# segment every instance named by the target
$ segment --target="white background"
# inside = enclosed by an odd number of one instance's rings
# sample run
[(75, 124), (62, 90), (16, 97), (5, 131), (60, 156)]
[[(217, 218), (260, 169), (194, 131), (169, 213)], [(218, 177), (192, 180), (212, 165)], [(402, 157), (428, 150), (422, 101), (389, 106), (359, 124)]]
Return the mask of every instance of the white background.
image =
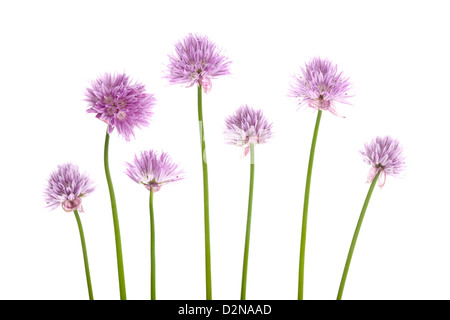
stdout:
[(448, 36), (450, 22), (445, 1), (230, 1), (1, 1), (0, 10), (1, 163), (0, 168), (0, 299), (88, 299), (80, 242), (75, 216), (62, 210), (46, 211), (42, 194), (49, 174), (62, 162), (73, 161), (97, 183), (97, 190), (83, 201), (85, 213), (81, 214), (86, 240), (95, 299), (119, 299), (112, 216), (103, 165), (103, 150), (106, 125), (85, 112), (84, 92), (89, 83), (104, 72), (125, 72), (148, 88), (158, 99), (150, 127), (136, 131), (136, 139), (128, 143), (114, 132), (110, 142), (110, 164), (117, 200), (122, 240), (127, 295), (129, 299), (150, 299), (148, 191), (124, 175), (124, 161), (131, 161), (135, 152), (152, 148), (169, 152), (186, 172), (186, 180), (163, 188), (155, 195), (157, 299), (205, 299), (202, 180), (197, 115), (196, 89), (170, 85), (161, 77), (176, 42), (192, 31), (208, 35), (232, 61), (232, 75), (214, 80), (211, 92), (203, 97), (207, 155), (209, 164), (213, 299), (239, 299), (248, 194), (249, 158), (240, 159), (240, 149), (224, 144), (224, 119), (243, 103), (261, 109), (274, 124), (275, 138), (268, 144), (256, 146), (256, 175), (247, 292), (247, 299), (296, 299), (302, 207), (309, 151), (316, 114), (310, 109), (300, 108), (286, 95), (293, 77), (308, 60), (317, 55), (334, 61), (354, 84), (353, 106), (337, 106), (345, 120), (324, 112), (319, 133), (312, 180), (305, 263), (305, 299), (335, 299), (353, 232), (368, 188), (365, 179), (369, 169), (358, 153), (364, 143), (378, 135), (389, 134), (403, 142), (408, 167), (403, 179), (388, 177), (384, 190), (375, 189), (359, 236), (344, 292), (343, 299), (450, 299), (450, 283), (449, 140), (449, 57)]

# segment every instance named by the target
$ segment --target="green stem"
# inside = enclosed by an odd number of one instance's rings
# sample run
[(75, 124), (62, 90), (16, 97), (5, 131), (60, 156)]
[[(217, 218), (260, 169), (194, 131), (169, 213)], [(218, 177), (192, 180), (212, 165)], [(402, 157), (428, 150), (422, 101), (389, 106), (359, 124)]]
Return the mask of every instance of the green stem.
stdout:
[(315, 127), (311, 146), (309, 162), (308, 167), (306, 184), (304, 202), (302, 224), (300, 251), (299, 275), (298, 300), (303, 300), (304, 272), (304, 268), (305, 246), (306, 238), (307, 220), (309, 201), (310, 188), (313, 165), (315, 149), (318, 133), (322, 112), (322, 110), (318, 110), (318, 112)]
[(352, 240), (350, 248), (348, 254), (341, 281), (337, 297), (337, 300), (341, 300), (346, 280), (351, 261), (354, 250), (356, 243), (365, 214), (367, 208), (372, 194), (376, 184), (376, 182), (381, 171), (379, 171), (373, 180), (371, 184), (364, 203), (354, 234)]
[(115, 236), (116, 251), (119, 283), (120, 297), (121, 300), (126, 300), (126, 293), (124, 273), (123, 260), (122, 253), (120, 232), (116, 201), (112, 182), (110, 173), (108, 156), (109, 150), (109, 134), (107, 130), (105, 141), (104, 156), (104, 165), (107, 182), (110, 195)]
[(247, 269), (248, 267), (248, 258), (250, 238), (251, 222), (251, 218), (253, 197), (254, 175), (254, 144), (250, 142), (250, 185), (249, 190), (248, 209), (247, 222), (246, 233), (244, 254), (243, 269), (242, 277), (241, 294), (241, 300), (245, 300), (246, 298)]
[(204, 202), (204, 214), (205, 236), (205, 262), (206, 284), (206, 300), (212, 300), (211, 275), (211, 265), (210, 242), (209, 213), (209, 205), (208, 182), (208, 175), (207, 168), (205, 140), (203, 120), (202, 107), (202, 87), (200, 84), (198, 87), (198, 117), (200, 133), (202, 158), (203, 180)]
[(78, 228), (79, 230), (82, 248), (83, 253), (85, 270), (89, 297), (90, 300), (94, 300), (91, 282), (89, 267), (87, 251), (85, 241), (83, 229), (81, 221), (77, 210), (74, 210), (74, 214), (77, 221)]
[(155, 279), (155, 240), (154, 221), (153, 200), (154, 193), (153, 188), (154, 187), (150, 187), (150, 198), (149, 202), (150, 214), (150, 222), (151, 244), (151, 300), (156, 300)]

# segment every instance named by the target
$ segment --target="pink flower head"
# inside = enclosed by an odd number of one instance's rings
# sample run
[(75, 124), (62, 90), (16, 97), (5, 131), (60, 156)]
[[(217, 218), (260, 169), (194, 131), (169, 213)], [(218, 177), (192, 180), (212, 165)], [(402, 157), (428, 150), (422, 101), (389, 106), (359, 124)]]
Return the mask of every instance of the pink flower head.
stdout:
[(348, 78), (343, 76), (342, 72), (338, 72), (337, 65), (333, 64), (328, 60), (315, 57), (301, 69), (302, 74), (294, 77), (295, 82), (291, 87), (289, 94), (290, 97), (299, 99), (299, 105), (307, 104), (310, 107), (316, 110), (330, 111), (335, 116), (344, 117), (336, 112), (335, 106), (335, 102), (349, 104), (347, 100), (350, 96), (348, 94), (350, 88), (350, 84)]
[(213, 42), (209, 40), (207, 36), (194, 34), (190, 34), (175, 45), (175, 54), (170, 54), (169, 57), (168, 73), (167, 77), (172, 84), (187, 84), (188, 88), (196, 84), (201, 85), (205, 93), (210, 91), (212, 84), (211, 80), (220, 76), (230, 74), (229, 65), (231, 62), (228, 58), (222, 55), (220, 51)]
[(47, 202), (47, 207), (54, 209), (60, 205), (61, 205), (64, 211), (69, 212), (76, 210), (83, 213), (82, 201), (82, 197), (85, 197), (95, 189), (92, 182), (86, 174), (80, 174), (78, 166), (69, 163), (58, 166), (56, 170), (52, 172), (48, 180), (47, 187), (44, 193), (46, 204)]
[(183, 179), (182, 175), (183, 171), (179, 169), (177, 164), (174, 164), (168, 154), (163, 152), (159, 155), (154, 150), (140, 152), (141, 153), (139, 158), (135, 154), (134, 163), (126, 163), (127, 168), (126, 173), (133, 181), (144, 184), (147, 190), (159, 191), (162, 185)]
[(405, 164), (404, 158), (402, 152), (403, 150), (398, 141), (388, 136), (383, 137), (377, 137), (369, 143), (366, 143), (364, 150), (360, 151), (364, 161), (372, 166), (368, 175), (368, 182), (372, 182), (379, 171), (380, 173), (378, 181), (380, 189), (385, 185), (386, 175), (397, 176), (404, 170)]
[(134, 134), (134, 127), (140, 128), (144, 126), (148, 126), (155, 100), (154, 95), (145, 92), (145, 85), (137, 83), (132, 83), (126, 74), (109, 74), (107, 73), (92, 82), (92, 88), (87, 88), (85, 101), (89, 103), (88, 113), (96, 113), (96, 117), (108, 124), (108, 132), (112, 133), (114, 129), (128, 141)]
[(244, 148), (243, 156), (245, 157), (248, 153), (250, 143), (259, 144), (266, 143), (272, 136), (272, 124), (267, 121), (261, 110), (255, 110), (246, 105), (242, 105), (235, 113), (226, 119), (226, 127), (225, 131), (226, 139), (226, 143), (236, 145)]

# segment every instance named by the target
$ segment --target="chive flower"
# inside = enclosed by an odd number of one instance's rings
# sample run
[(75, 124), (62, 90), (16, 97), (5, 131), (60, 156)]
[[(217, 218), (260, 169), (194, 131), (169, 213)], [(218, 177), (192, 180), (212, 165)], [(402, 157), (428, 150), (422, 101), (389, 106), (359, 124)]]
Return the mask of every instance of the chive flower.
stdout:
[(324, 111), (328, 111), (335, 116), (342, 117), (336, 110), (336, 104), (341, 103), (348, 104), (349, 92), (351, 86), (348, 78), (344, 76), (342, 72), (338, 71), (337, 65), (333, 64), (329, 60), (315, 57), (301, 68), (301, 74), (294, 77), (294, 83), (292, 84), (288, 95), (298, 100), (299, 106), (305, 105), (317, 111), (317, 116), (311, 146), (307, 173), (304, 197), (302, 223), (300, 249), (298, 299), (303, 300), (304, 274), (304, 267), (306, 240), (307, 221), (309, 206), (309, 200), (312, 172), (316, 145), (322, 113)]
[(133, 163), (126, 163), (126, 173), (135, 183), (143, 184), (150, 194), (149, 200), (150, 220), (150, 243), (151, 253), (150, 251), (151, 268), (150, 272), (151, 276), (150, 291), (151, 300), (156, 300), (156, 294), (155, 249), (155, 228), (153, 203), (154, 193), (160, 190), (163, 185), (183, 179), (183, 171), (179, 169), (177, 164), (173, 163), (168, 154), (164, 152), (160, 154), (152, 150), (140, 152), (141, 153), (139, 158), (136, 154)]
[(55, 209), (61, 205), (61, 206), (65, 212), (74, 212), (79, 231), (83, 254), (85, 270), (89, 299), (94, 300), (90, 274), (87, 251), (83, 229), (80, 217), (78, 212), (84, 212), (82, 205), (82, 199), (95, 190), (92, 180), (84, 173), (80, 173), (78, 166), (71, 163), (64, 163), (66, 164), (59, 165), (56, 170), (51, 173), (48, 179), (47, 186), (44, 193), (46, 203), (48, 208)]
[(66, 164), (59, 165), (56, 170), (52, 172), (48, 180), (44, 194), (46, 203), (48, 208), (55, 209), (60, 205), (65, 212), (71, 212), (75, 210), (80, 212), (84, 212), (82, 205), (82, 199), (95, 190), (95, 188), (92, 181), (87, 174), (81, 173), (78, 166), (71, 163), (64, 163)]
[(158, 192), (163, 185), (183, 179), (183, 171), (179, 169), (177, 164), (173, 162), (169, 155), (164, 152), (160, 154), (152, 150), (141, 152), (139, 158), (136, 154), (133, 163), (126, 163), (127, 168), (126, 173), (132, 180), (145, 186), (147, 190), (152, 191)]
[(134, 135), (134, 130), (136, 127), (141, 128), (149, 125), (149, 119), (153, 114), (152, 110), (156, 100), (153, 94), (146, 93), (145, 87), (143, 84), (131, 81), (128, 75), (124, 74), (114, 74), (106, 73), (91, 83), (91, 87), (86, 89), (85, 97), (89, 107), (87, 113), (95, 113), (97, 118), (108, 124), (108, 133), (111, 134), (116, 127), (119, 136), (121, 134), (128, 142)]
[(267, 142), (272, 136), (272, 126), (263, 114), (262, 110), (256, 110), (246, 105), (242, 105), (234, 114), (227, 117), (225, 122), (226, 124), (225, 135), (227, 144), (235, 145), (244, 148), (243, 156), (245, 157), (249, 152), (249, 147), (251, 143), (256, 144), (262, 144)]
[(389, 136), (377, 137), (370, 142), (365, 144), (364, 149), (360, 151), (364, 161), (372, 166), (368, 174), (367, 182), (369, 183), (373, 181), (374, 177), (379, 173), (378, 184), (381, 189), (384, 185), (386, 180), (386, 175), (397, 177), (403, 172), (405, 164), (404, 158), (402, 154), (403, 149), (400, 144), (399, 141)]
[(244, 148), (243, 158), (250, 152), (250, 181), (246, 231), (244, 253), (241, 287), (241, 300), (246, 300), (246, 295), (248, 262), (250, 239), (251, 223), (254, 183), (255, 161), (255, 145), (266, 143), (272, 136), (272, 126), (263, 114), (261, 110), (255, 110), (247, 105), (242, 105), (234, 114), (226, 118), (225, 122), (226, 126), (225, 133), (226, 139), (226, 143), (235, 145)]
[(389, 136), (377, 137), (370, 142), (365, 144), (365, 148), (361, 153), (364, 161), (372, 166), (370, 170), (368, 179), (371, 183), (362, 208), (354, 233), (349, 250), (343, 272), (337, 296), (337, 300), (341, 301), (352, 257), (365, 214), (377, 181), (380, 188), (382, 188), (385, 182), (386, 175), (397, 176), (405, 169), (405, 163), (403, 153), (403, 149), (400, 144), (399, 141)]
[(205, 128), (203, 117), (202, 88), (205, 93), (210, 92), (212, 85), (212, 79), (225, 75), (230, 73), (229, 69), (230, 61), (227, 57), (221, 54), (221, 50), (211, 41), (206, 36), (197, 34), (188, 34), (184, 39), (175, 44), (175, 52), (169, 55), (169, 62), (166, 72), (166, 76), (171, 84), (183, 84), (189, 87), (197, 85), (198, 121), (200, 136), (202, 165), (203, 185), (205, 248), (205, 265), (206, 299), (212, 301), (211, 262), (210, 236), (209, 215), (209, 198), (208, 175), (206, 156)]
[(229, 66), (231, 62), (227, 57), (221, 54), (221, 50), (217, 48), (216, 44), (209, 40), (207, 36), (196, 34), (188, 34), (184, 39), (175, 44), (175, 53), (169, 55), (168, 75), (167, 76), (171, 84), (186, 84), (188, 88), (196, 84), (202, 86), (205, 93), (211, 90), (212, 84), (211, 80), (221, 76), (230, 74)]
[(95, 113), (97, 118), (106, 123), (107, 127), (104, 148), (104, 165), (110, 198), (116, 247), (117, 263), (119, 279), (120, 300), (126, 300), (126, 290), (119, 221), (116, 199), (109, 166), (109, 143), (110, 135), (116, 128), (118, 133), (129, 142), (134, 135), (134, 129), (148, 126), (155, 100), (154, 95), (146, 92), (144, 85), (136, 82), (132, 82), (127, 74), (114, 74), (106, 73), (92, 82), (91, 87), (86, 89), (85, 97), (89, 107), (87, 113)]
[(340, 103), (349, 104), (348, 99), (351, 96), (348, 94), (351, 87), (348, 77), (344, 76), (342, 72), (338, 71), (337, 65), (326, 59), (315, 57), (301, 69), (301, 74), (294, 76), (294, 82), (291, 86), (288, 96), (298, 99), (299, 106), (306, 105), (316, 110), (328, 111), (334, 115), (342, 117), (336, 110), (336, 103)]

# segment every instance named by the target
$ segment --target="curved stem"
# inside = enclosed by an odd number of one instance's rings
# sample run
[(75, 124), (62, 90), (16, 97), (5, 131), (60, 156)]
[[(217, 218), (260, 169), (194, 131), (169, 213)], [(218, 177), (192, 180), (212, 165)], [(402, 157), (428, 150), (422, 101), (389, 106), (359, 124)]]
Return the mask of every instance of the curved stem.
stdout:
[(313, 165), (315, 149), (318, 133), (322, 112), (322, 110), (318, 110), (318, 112), (315, 127), (311, 146), (309, 162), (308, 167), (306, 184), (304, 202), (302, 224), (301, 240), (300, 247), (299, 277), (298, 300), (303, 300), (304, 273), (304, 268), (305, 246), (306, 238), (307, 220), (309, 201), (310, 188)]
[(89, 297), (90, 300), (94, 300), (93, 296), (93, 292), (91, 282), (89, 267), (87, 251), (85, 241), (83, 229), (81, 221), (77, 210), (74, 210), (74, 214), (77, 221), (81, 242), (83, 254), (84, 262), (86, 277), (87, 285), (88, 289)]
[(104, 153), (104, 165), (107, 182), (110, 195), (111, 204), (113, 220), (114, 228), (115, 239), (117, 260), (118, 274), (119, 281), (120, 299), (122, 300), (126, 300), (126, 293), (124, 273), (123, 260), (122, 253), (120, 232), (116, 201), (112, 182), (109, 167), (108, 152), (109, 154), (109, 134), (107, 130), (106, 135)]
[(247, 278), (248, 258), (250, 238), (251, 222), (252, 205), (253, 197), (254, 175), (254, 144), (250, 142), (250, 180), (249, 195), (248, 206), (247, 225), (246, 230), (245, 247), (244, 252), (243, 271), (242, 275), (241, 296), (241, 300), (246, 300), (246, 288)]
[(205, 237), (205, 258), (206, 292), (206, 300), (212, 300), (211, 272), (211, 264), (210, 241), (209, 214), (209, 204), (208, 181), (208, 176), (206, 156), (206, 151), (203, 121), (202, 106), (202, 86), (198, 84), (198, 117), (200, 133), (201, 143), (202, 160), (203, 180), (204, 202), (204, 215)]
[(372, 194), (378, 178), (381, 171), (379, 171), (373, 180), (370, 186), (363, 206), (352, 240), (348, 254), (342, 277), (337, 297), (337, 300), (341, 300), (345, 284), (352, 257), (356, 243), (365, 214), (367, 208)]
[(150, 189), (150, 198), (149, 202), (150, 216), (150, 222), (151, 244), (151, 300), (156, 300), (155, 279), (155, 240), (154, 221), (153, 200), (154, 192), (152, 186)]

